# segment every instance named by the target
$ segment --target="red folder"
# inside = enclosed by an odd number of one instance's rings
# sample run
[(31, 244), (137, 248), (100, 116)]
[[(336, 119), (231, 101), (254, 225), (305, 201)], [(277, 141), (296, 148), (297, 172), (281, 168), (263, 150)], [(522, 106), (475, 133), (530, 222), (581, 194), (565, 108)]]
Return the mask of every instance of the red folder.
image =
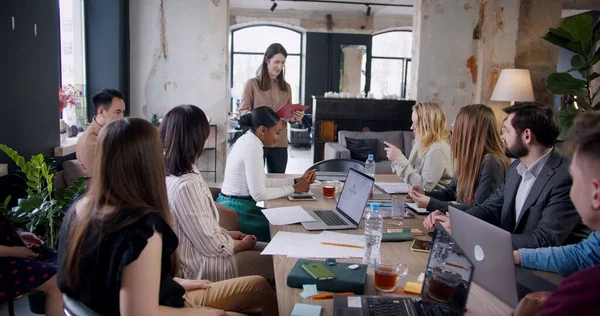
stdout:
[(310, 107), (311, 106), (307, 106), (299, 104), (285, 104), (276, 111), (276, 113), (280, 118), (289, 119), (293, 118), (293, 112), (298, 111), (304, 111)]

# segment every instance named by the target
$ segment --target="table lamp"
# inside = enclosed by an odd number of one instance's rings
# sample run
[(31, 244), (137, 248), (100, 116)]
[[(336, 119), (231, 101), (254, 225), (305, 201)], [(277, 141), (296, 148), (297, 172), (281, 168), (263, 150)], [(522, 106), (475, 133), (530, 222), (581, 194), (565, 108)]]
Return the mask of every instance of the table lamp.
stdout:
[(502, 69), (491, 98), (491, 101), (509, 101), (513, 106), (515, 101), (523, 102), (528, 101), (535, 101), (532, 86), (529, 69)]

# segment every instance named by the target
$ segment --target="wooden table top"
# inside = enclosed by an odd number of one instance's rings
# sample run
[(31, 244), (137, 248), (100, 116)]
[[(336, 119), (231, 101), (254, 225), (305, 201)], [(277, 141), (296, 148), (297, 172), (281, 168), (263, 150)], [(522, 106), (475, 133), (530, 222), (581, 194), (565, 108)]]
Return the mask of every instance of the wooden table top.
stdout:
[[(393, 295), (403, 297), (416, 297), (416, 296), (404, 293), (402, 289), (407, 281), (416, 282), (419, 275), (425, 271), (429, 254), (410, 251), (411, 242), (384, 242), (381, 246), (381, 252), (382, 260), (393, 260), (407, 265), (409, 270), (408, 275), (398, 281), (398, 289), (392, 293), (385, 293), (375, 289), (374, 282), (373, 268), (369, 268), (365, 291), (364, 295)], [(273, 256), (279, 311), (279, 315), (290, 315), (295, 303), (318, 305), (323, 307), (323, 315), (333, 315), (333, 299), (314, 300), (310, 298), (302, 298), (299, 294), (303, 289), (291, 288), (286, 285), (286, 278), (298, 259), (284, 256)], [(471, 285), (467, 307), (467, 315), (510, 315), (513, 309), (474, 282)], [(264, 204), (270, 208), (299, 205), (308, 210), (313, 209), (334, 209), (336, 200), (323, 198), (320, 185), (313, 185), (310, 190), (317, 196), (317, 201), (290, 201), (286, 198), (268, 201)], [(309, 233), (317, 234), (321, 231), (308, 232), (299, 224), (294, 225), (270, 226), (271, 236), (275, 235), (278, 231)], [(403, 219), (403, 228), (418, 228), (426, 232), (422, 225), (423, 217), (418, 215), (413, 219)], [(544, 272), (536, 272), (557, 285), (562, 279), (560, 276)], [(377, 181), (399, 181), (395, 175), (376, 175)], [(351, 230), (340, 230), (336, 232), (352, 234), (363, 234), (364, 221), (362, 221), (359, 229)], [(391, 219), (384, 219), (384, 231), (389, 228), (400, 228)], [(335, 259), (340, 262), (362, 263), (362, 258), (350, 258), (348, 259)], [(431, 239), (426, 235), (415, 238), (424, 239)], [(282, 175), (277, 175), (273, 177), (282, 177)], [(284, 175), (291, 178), (293, 175)]]

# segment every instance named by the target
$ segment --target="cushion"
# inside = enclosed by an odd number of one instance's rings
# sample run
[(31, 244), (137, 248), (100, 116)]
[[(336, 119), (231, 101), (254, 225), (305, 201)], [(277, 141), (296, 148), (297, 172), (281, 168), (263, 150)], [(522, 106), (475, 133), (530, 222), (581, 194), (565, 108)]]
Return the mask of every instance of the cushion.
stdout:
[[(362, 139), (377, 139), (383, 141), (387, 141), (395, 145), (404, 150), (403, 134), (407, 133), (412, 134), (412, 132), (400, 131), (371, 132), (350, 131), (342, 130), (338, 132), (338, 142), (343, 146), (347, 148), (346, 143), (346, 138)], [(384, 149), (385, 145), (380, 142), (377, 146), (377, 150), (375, 153), (375, 161), (386, 161), (387, 159), (386, 154)]]
[(376, 139), (360, 139), (346, 138), (346, 148), (350, 151), (351, 159), (362, 161), (366, 161), (369, 154), (375, 154), (377, 150), (377, 143), (380, 142)]

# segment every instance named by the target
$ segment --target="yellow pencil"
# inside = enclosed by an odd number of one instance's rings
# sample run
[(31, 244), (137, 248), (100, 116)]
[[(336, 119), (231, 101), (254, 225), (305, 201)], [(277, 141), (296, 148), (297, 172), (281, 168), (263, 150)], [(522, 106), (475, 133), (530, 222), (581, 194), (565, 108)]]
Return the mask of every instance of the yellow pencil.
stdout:
[(365, 247), (361, 246), (348, 244), (343, 244), (328, 242), (322, 242), (322, 244), (334, 246), (341, 246), (345, 247), (358, 248), (362, 249)]

